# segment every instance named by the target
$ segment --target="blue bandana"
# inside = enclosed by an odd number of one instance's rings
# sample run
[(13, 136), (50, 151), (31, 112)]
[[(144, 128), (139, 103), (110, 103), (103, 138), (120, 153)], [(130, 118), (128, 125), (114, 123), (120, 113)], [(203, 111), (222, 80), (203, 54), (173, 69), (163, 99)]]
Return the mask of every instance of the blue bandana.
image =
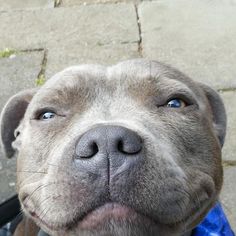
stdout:
[(193, 231), (192, 236), (235, 236), (235, 235), (230, 226), (228, 221), (220, 204), (221, 203), (217, 203), (214, 208), (212, 208), (204, 219)]

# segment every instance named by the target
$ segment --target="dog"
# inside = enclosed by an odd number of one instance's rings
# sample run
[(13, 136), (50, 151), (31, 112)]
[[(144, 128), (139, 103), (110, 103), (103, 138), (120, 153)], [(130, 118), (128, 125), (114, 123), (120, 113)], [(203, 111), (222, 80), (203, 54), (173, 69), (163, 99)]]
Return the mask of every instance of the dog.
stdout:
[(222, 174), (221, 151), (224, 141), (226, 129), (226, 115), (223, 103), (218, 93), (206, 85), (194, 81), (176, 69), (158, 62), (141, 59), (133, 59), (108, 67), (97, 65), (81, 65), (68, 68), (49, 79), (41, 88), (23, 91), (10, 98), (1, 114), (1, 141), (7, 157), (17, 156), (17, 190), (22, 209), (27, 219), (33, 220), (43, 231), (53, 236), (66, 235), (96, 236), (100, 235), (173, 236), (191, 235), (192, 230), (204, 217), (217, 201), (221, 188), (223, 179)]

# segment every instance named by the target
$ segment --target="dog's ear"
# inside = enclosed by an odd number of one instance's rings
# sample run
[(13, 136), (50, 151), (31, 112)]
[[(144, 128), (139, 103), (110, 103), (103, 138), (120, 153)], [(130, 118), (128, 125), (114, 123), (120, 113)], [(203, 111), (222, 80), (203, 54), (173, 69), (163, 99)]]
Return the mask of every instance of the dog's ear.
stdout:
[(16, 138), (20, 133), (19, 132), (21, 131), (16, 131), (16, 130), (24, 116), (26, 110), (31, 100), (35, 93), (36, 93), (37, 89), (30, 89), (28, 90), (22, 91), (10, 98), (4, 107), (1, 113), (0, 120), (0, 143), (2, 146), (3, 150), (8, 158), (10, 158), (14, 155), (15, 151), (15, 150), (12, 145)]
[(213, 117), (213, 124), (220, 143), (222, 148), (224, 143), (226, 132), (227, 120), (225, 108), (222, 100), (218, 92), (206, 85), (201, 83), (199, 83), (201, 88), (202, 88), (209, 102), (211, 109)]

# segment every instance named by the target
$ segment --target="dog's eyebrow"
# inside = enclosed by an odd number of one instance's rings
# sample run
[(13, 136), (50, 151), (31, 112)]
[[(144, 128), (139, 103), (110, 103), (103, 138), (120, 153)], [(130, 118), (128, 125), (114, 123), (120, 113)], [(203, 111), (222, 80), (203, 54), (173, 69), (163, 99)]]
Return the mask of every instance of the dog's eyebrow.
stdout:
[(191, 88), (184, 83), (178, 80), (172, 78), (160, 77), (160, 79), (156, 82), (158, 88), (160, 88), (165, 91), (171, 93), (177, 91), (185, 93), (190, 95), (196, 98), (196, 96), (194, 92), (193, 92)]
[[(45, 100), (49, 102), (51, 101), (52, 102), (58, 101), (58, 98), (61, 102), (65, 102), (69, 100), (70, 102), (74, 102), (73, 101), (76, 96), (77, 100), (79, 95), (80, 98), (84, 96), (88, 93), (88, 89), (87, 88), (83, 88), (75, 85), (73, 86), (65, 86), (61, 88), (45, 88), (45, 91), (43, 96), (38, 98), (43, 101)], [(44, 95), (46, 94), (47, 96)]]
[(158, 96), (168, 100), (169, 99), (175, 98), (183, 96), (189, 99), (193, 102), (197, 104), (198, 102), (197, 95), (191, 88), (191, 86), (189, 86), (182, 82), (173, 78), (165, 77), (160, 77), (159, 80), (156, 81), (157, 93)]
[(34, 109), (32, 110), (38, 110), (44, 108), (60, 108), (67, 107), (69, 103), (71, 103), (72, 102), (69, 97), (66, 93), (67, 92), (56, 88), (44, 88), (44, 90), (40, 93), (36, 94), (35, 98), (34, 99)]

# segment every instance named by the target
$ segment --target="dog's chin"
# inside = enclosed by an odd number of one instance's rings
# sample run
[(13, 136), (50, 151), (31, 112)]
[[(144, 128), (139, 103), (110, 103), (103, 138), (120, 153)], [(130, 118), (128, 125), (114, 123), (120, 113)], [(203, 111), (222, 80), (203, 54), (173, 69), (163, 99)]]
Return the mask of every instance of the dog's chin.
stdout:
[(42, 229), (50, 235), (84, 235), (88, 236), (107, 235), (133, 235), (134, 231), (136, 235), (149, 235), (164, 236), (167, 232), (169, 236), (176, 235), (177, 232), (183, 232), (183, 227), (184, 223), (182, 220), (178, 222), (174, 222), (173, 224), (164, 224), (156, 221), (148, 216), (142, 214), (129, 207), (116, 203), (106, 203), (106, 204), (95, 209), (89, 212), (83, 216), (77, 217), (70, 221), (66, 221), (67, 219), (62, 223), (55, 222), (51, 221), (46, 222), (42, 219), (35, 213), (31, 214), (31, 215), (39, 225)]
[(43, 229), (50, 234), (55, 235), (67, 234), (70, 235), (73, 233), (80, 233), (88, 235), (102, 235), (105, 233), (111, 235), (117, 235), (112, 231), (117, 231), (117, 229), (125, 231), (128, 230), (125, 228), (136, 228), (137, 231), (140, 226), (140, 223), (147, 225), (151, 227), (157, 227), (157, 223), (148, 217), (138, 213), (131, 208), (117, 203), (107, 203), (89, 212), (83, 216), (76, 217), (68, 222), (66, 222), (59, 224), (56, 222), (46, 222), (35, 214), (31, 214), (36, 220)]
[(104, 225), (111, 220), (115, 222), (132, 222), (136, 220), (138, 216), (138, 213), (129, 207), (121, 205), (117, 203), (106, 203), (106, 204), (90, 212), (81, 219), (78, 224), (78, 227), (83, 230), (97, 230), (101, 227), (103, 228)]

